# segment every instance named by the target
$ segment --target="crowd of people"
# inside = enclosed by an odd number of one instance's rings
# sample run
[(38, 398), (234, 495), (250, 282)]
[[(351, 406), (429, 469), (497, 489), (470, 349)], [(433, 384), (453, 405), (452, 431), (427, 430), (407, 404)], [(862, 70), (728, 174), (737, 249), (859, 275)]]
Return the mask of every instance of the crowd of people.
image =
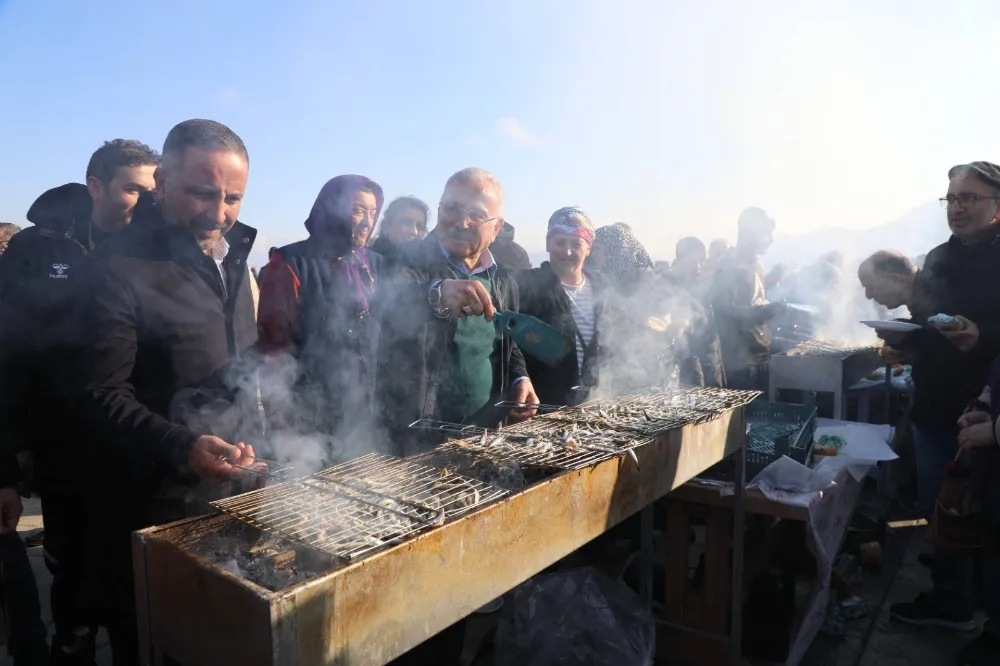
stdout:
[[(248, 472), (278, 461), (319, 468), (375, 449), (406, 457), (440, 444), (440, 431), (410, 428), (419, 419), (490, 427), (531, 417), (540, 405), (573, 405), (598, 392), (613, 393), (656, 385), (726, 386), (766, 391), (773, 329), (790, 311), (766, 293), (780, 289), (781, 275), (765, 276), (759, 261), (773, 241), (774, 220), (758, 207), (739, 216), (737, 243), (682, 238), (671, 266), (656, 265), (626, 223), (597, 227), (583, 208), (556, 209), (546, 224), (547, 261), (534, 269), (504, 215), (504, 191), (496, 175), (477, 168), (459, 170), (445, 182), (431, 230), (429, 205), (414, 196), (386, 202), (380, 183), (361, 175), (339, 175), (322, 186), (305, 220), (306, 239), (268, 252), (268, 263), (259, 272), (247, 265), (257, 231), (238, 220), (249, 177), (249, 152), (236, 133), (214, 120), (188, 120), (169, 130), (160, 154), (138, 141), (109, 140), (92, 155), (82, 184), (68, 183), (42, 193), (26, 213), (30, 227), (0, 226), (0, 492), (2, 587), (12, 631), (8, 649), (18, 664), (94, 664), (96, 628), (107, 628), (116, 664), (138, 663), (130, 533), (206, 511), (208, 501), (252, 488), (261, 477)], [(922, 271), (889, 252), (865, 261), (858, 274), (870, 297), (890, 308), (908, 304), (916, 318), (938, 310), (966, 316), (964, 332), (906, 336), (884, 349), (914, 362), (920, 450), (934, 451), (926, 461), (927, 477), (987, 422), (962, 412), (981, 389), (996, 350), (988, 284), (998, 230), (1000, 168), (975, 162), (952, 175), (948, 209), (955, 241), (930, 253)], [(50, 651), (23, 543), (15, 534), (24, 492), (40, 495), (55, 634)], [(570, 353), (553, 366), (524, 352), (491, 322), (505, 309), (533, 315), (563, 335)], [(935, 607), (919, 601), (910, 612), (962, 624), (967, 610), (957, 593)], [(826, 256), (816, 274), (820, 283), (842, 279), (842, 258)], [(433, 663), (448, 663), (439, 638)]]

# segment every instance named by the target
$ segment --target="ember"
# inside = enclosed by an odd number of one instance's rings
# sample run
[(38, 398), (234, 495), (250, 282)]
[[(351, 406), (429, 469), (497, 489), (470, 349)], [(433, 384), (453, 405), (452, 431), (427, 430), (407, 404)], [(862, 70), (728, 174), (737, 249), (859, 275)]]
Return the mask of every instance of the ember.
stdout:
[(336, 568), (336, 561), (327, 554), (300, 546), (292, 542), (265, 534), (259, 530), (226, 517), (206, 519), (210, 524), (197, 531), (189, 529), (183, 530), (178, 541), (195, 555), (209, 561), (230, 573), (272, 591), (278, 591), (311, 579)]

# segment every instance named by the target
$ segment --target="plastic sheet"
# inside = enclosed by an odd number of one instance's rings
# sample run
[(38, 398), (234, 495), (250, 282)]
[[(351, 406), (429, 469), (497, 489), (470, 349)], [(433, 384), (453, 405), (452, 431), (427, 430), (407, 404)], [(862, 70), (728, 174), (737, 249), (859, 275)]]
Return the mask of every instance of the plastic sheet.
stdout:
[(652, 615), (634, 592), (622, 583), (617, 583), (591, 567), (577, 570), (536, 576), (515, 589), (513, 603), (507, 604), (497, 630), (495, 666), (650, 666), (654, 663), (655, 643), (655, 623)]

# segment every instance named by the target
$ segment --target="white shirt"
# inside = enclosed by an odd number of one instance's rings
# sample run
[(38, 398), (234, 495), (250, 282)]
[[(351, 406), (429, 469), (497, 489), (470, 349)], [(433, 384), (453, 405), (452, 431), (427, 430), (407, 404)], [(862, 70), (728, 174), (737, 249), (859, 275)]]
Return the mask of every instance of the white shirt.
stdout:
[(224, 236), (210, 249), (209, 255), (214, 261), (218, 269), (225, 293), (227, 287), (227, 283), (225, 271), (223, 265), (224, 261), (230, 250), (230, 245)]
[(575, 324), (583, 340), (583, 345), (579, 339), (575, 340), (578, 364), (578, 369), (582, 371), (585, 349), (584, 345), (589, 346), (594, 336), (596, 321), (594, 307), (593, 291), (590, 283), (584, 278), (583, 282), (576, 286), (561, 284), (571, 303), (571, 310)]

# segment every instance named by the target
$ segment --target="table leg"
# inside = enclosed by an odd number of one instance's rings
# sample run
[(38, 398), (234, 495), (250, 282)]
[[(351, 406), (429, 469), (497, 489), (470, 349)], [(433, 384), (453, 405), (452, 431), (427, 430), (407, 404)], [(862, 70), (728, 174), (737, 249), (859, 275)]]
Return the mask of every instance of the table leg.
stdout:
[(641, 598), (647, 609), (652, 609), (653, 589), (653, 557), (654, 505), (650, 504), (641, 510), (640, 515), (640, 568), (641, 572), (640, 583)]
[(733, 454), (734, 470), (734, 492), (732, 528), (733, 532), (732, 574), (731, 587), (730, 652), (732, 666), (739, 666), (743, 665), (742, 650), (742, 634), (744, 554), (745, 520), (745, 448), (741, 447)]

